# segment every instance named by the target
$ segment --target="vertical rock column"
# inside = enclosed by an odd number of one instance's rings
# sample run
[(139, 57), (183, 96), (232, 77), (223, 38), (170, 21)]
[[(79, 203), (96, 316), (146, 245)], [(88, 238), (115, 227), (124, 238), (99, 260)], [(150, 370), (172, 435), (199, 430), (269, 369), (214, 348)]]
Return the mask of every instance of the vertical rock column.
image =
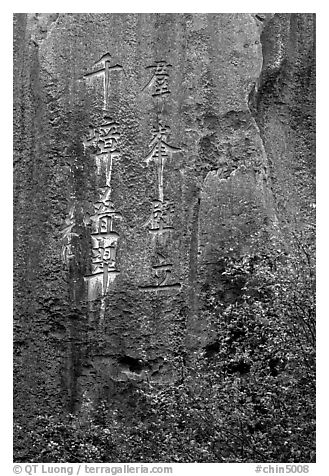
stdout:
[[(259, 78), (262, 62), (259, 20), (251, 14), (62, 14), (58, 15), (19, 15), (16, 20), (16, 180), (15, 191), (17, 243), (16, 248), (17, 323), (20, 336), (17, 369), (20, 381), (17, 400), (23, 412), (37, 400), (50, 407), (78, 409), (81, 403), (106, 398), (109, 402), (130, 398), (130, 389), (143, 380), (159, 384), (173, 382), (180, 376), (183, 365), (193, 365), (193, 355), (202, 349), (213, 335), (210, 325), (202, 316), (204, 294), (209, 287), (218, 286), (221, 269), (218, 264), (222, 258), (250, 253), (277, 233), (277, 219), (268, 180), (268, 165), (258, 127), (249, 109), (248, 98)], [(230, 290), (224, 289), (224, 299), (230, 301)]]

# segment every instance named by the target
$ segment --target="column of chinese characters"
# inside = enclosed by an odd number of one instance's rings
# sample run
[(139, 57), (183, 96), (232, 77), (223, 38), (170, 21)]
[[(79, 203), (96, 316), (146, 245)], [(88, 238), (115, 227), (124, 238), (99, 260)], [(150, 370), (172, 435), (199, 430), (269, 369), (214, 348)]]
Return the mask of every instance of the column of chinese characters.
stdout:
[(121, 213), (116, 210), (110, 198), (111, 190), (108, 186), (101, 190), (99, 199), (94, 205), (94, 214), (86, 218), (86, 223), (90, 224), (92, 229), (91, 235), (92, 243), (92, 251), (91, 274), (84, 278), (88, 285), (88, 297), (91, 301), (100, 295), (105, 296), (109, 289), (109, 285), (113, 282), (115, 278), (119, 273), (116, 263), (116, 252), (119, 235), (114, 229), (114, 223), (115, 219), (122, 219)]
[(122, 215), (115, 207), (111, 197), (112, 192), (111, 183), (114, 162), (120, 158), (119, 142), (120, 136), (120, 130), (119, 123), (112, 119), (107, 113), (110, 78), (110, 73), (117, 71), (123, 71), (123, 67), (119, 64), (111, 65), (111, 55), (107, 52), (94, 65), (94, 70), (84, 76), (87, 80), (99, 77), (103, 77), (104, 108), (103, 121), (98, 127), (91, 126), (88, 133), (83, 142), (85, 148), (92, 148), (96, 162), (98, 175), (105, 173), (105, 187), (101, 189), (99, 199), (93, 204), (93, 215), (86, 214), (84, 222), (91, 227), (92, 252), (91, 263), (91, 274), (83, 277), (88, 287), (88, 300), (92, 301), (101, 296), (103, 305), (104, 297), (108, 292), (111, 284), (119, 273), (117, 266), (117, 248), (119, 235), (115, 228), (115, 220), (122, 220)]
[[(103, 121), (98, 128), (90, 127), (89, 133), (83, 142), (84, 148), (93, 147), (99, 176), (104, 170), (106, 177), (106, 187), (100, 192), (100, 198), (94, 205), (94, 214), (85, 218), (84, 223), (92, 226), (92, 254), (91, 275), (84, 278), (88, 285), (88, 300), (95, 300), (100, 294), (104, 296), (108, 291), (109, 283), (113, 281), (118, 272), (116, 265), (116, 251), (118, 235), (113, 228), (114, 219), (122, 218), (120, 213), (116, 211), (111, 199), (111, 181), (113, 164), (114, 160), (119, 158), (120, 154), (118, 143), (120, 135), (119, 124), (111, 119), (107, 114), (110, 80), (111, 74), (119, 74), (124, 71), (121, 65), (112, 63), (110, 54), (106, 53), (97, 61), (93, 65), (92, 70), (79, 79), (99, 86), (98, 78), (103, 79)], [(70, 210), (63, 228), (60, 232), (62, 236), (62, 249), (61, 256), (66, 267), (74, 257), (72, 246), (72, 238), (79, 235), (73, 231), (76, 225), (73, 206)]]
[[(173, 265), (169, 263), (165, 256), (156, 249), (158, 244), (165, 245), (167, 238), (174, 228), (173, 224), (174, 206), (173, 202), (164, 198), (164, 172), (165, 166), (168, 160), (172, 160), (174, 154), (182, 149), (169, 143), (170, 127), (158, 116), (157, 125), (153, 126), (151, 132), (151, 139), (149, 143), (147, 156), (144, 159), (147, 166), (154, 165), (156, 173), (157, 191), (158, 195), (153, 201), (150, 215), (144, 225), (148, 230), (152, 237), (155, 253), (153, 260), (155, 264), (152, 266), (154, 273), (154, 284), (140, 287), (146, 291), (159, 291), (171, 289), (179, 289), (182, 285), (171, 282), (171, 269)], [(169, 69), (173, 66), (165, 61), (156, 61), (153, 65), (146, 67), (153, 70), (153, 74), (149, 81), (143, 89), (150, 88), (153, 97), (158, 101), (162, 101), (170, 94), (169, 85)]]
[(96, 151), (95, 156), (99, 171), (105, 170), (106, 184), (105, 188), (100, 190), (100, 199), (93, 204), (94, 212), (92, 216), (86, 215), (85, 224), (91, 225), (92, 251), (91, 275), (84, 278), (88, 285), (88, 300), (94, 300), (100, 295), (105, 296), (108, 292), (110, 283), (112, 283), (119, 272), (116, 263), (116, 252), (119, 235), (114, 229), (114, 223), (116, 219), (122, 219), (121, 213), (115, 209), (114, 205), (111, 199), (111, 180), (114, 161), (120, 157), (120, 154), (118, 142), (120, 137), (119, 124), (106, 115), (102, 124), (97, 128), (91, 128), (89, 135), (84, 141), (85, 147), (92, 146)]

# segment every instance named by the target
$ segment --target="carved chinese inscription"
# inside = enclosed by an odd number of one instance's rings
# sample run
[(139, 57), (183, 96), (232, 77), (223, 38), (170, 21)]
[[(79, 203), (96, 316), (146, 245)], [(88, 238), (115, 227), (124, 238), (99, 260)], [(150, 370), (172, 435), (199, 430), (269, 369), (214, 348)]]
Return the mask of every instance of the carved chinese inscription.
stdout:
[[(97, 126), (90, 126), (89, 131), (83, 141), (85, 152), (88, 148), (94, 156), (97, 168), (97, 173), (101, 178), (105, 172), (105, 186), (99, 190), (99, 197), (93, 205), (93, 211), (85, 216), (84, 221), (85, 225), (90, 227), (91, 247), (91, 255), (90, 274), (84, 277), (88, 287), (88, 300), (92, 301), (101, 296), (103, 318), (105, 310), (105, 295), (109, 292), (110, 286), (120, 272), (117, 265), (117, 255), (119, 236), (116, 226), (116, 220), (122, 220), (122, 215), (113, 202), (111, 184), (114, 165), (116, 160), (120, 160), (120, 125), (108, 115), (108, 102), (110, 79), (110, 74), (115, 71), (124, 71), (122, 66), (118, 64), (112, 64), (110, 54), (106, 53), (93, 66), (93, 70), (83, 76), (86, 80), (91, 80), (99, 77), (103, 78), (104, 112), (102, 122)], [(144, 159), (148, 167), (153, 164), (156, 174), (156, 182), (157, 196), (153, 200), (150, 215), (144, 224), (152, 237), (153, 248), (154, 252), (152, 269), (154, 273), (153, 283), (139, 288), (148, 291), (161, 291), (181, 288), (181, 284), (172, 279), (172, 271), (173, 265), (164, 257), (171, 252), (167, 238), (174, 229), (174, 205), (172, 201), (165, 198), (164, 188), (164, 174), (166, 163), (172, 159), (175, 153), (181, 151), (179, 147), (172, 145), (169, 138), (170, 128), (161, 117), (164, 113), (162, 108), (157, 124), (152, 128), (148, 151)], [(152, 70), (152, 75), (144, 88), (151, 88), (153, 98), (162, 97), (166, 98), (170, 95), (169, 84), (169, 69), (173, 66), (162, 59), (147, 67)], [(75, 224), (72, 211), (66, 221), (66, 227), (62, 230), (63, 238), (62, 260), (67, 263), (73, 256), (71, 241), (73, 236), (78, 236), (73, 231)]]
[(89, 300), (96, 299), (99, 294), (106, 295), (109, 289), (109, 284), (113, 282), (119, 271), (117, 268), (116, 259), (117, 247), (119, 235), (114, 226), (116, 218), (122, 220), (122, 214), (116, 210), (111, 198), (110, 173), (107, 177), (107, 186), (100, 190), (100, 198), (93, 204), (94, 212), (92, 215), (86, 215), (85, 224), (91, 226), (92, 252), (91, 275), (85, 277), (85, 280), (88, 284), (88, 294)]
[[(174, 203), (170, 200), (166, 199), (164, 195), (164, 172), (167, 161), (172, 159), (174, 153), (181, 151), (181, 149), (169, 143), (170, 127), (164, 123), (163, 119), (159, 116), (157, 125), (152, 127), (148, 152), (144, 160), (148, 166), (154, 164), (156, 171), (157, 190), (158, 196), (152, 201), (152, 209), (149, 217), (146, 221), (143, 226), (147, 228), (152, 237), (152, 241), (155, 254), (153, 258), (156, 262), (152, 267), (154, 274), (154, 283), (139, 288), (145, 291), (154, 291), (156, 292), (181, 288), (181, 284), (172, 282), (171, 277), (173, 265), (167, 261), (163, 254), (159, 252), (159, 244), (162, 247), (167, 246), (166, 252), (170, 253), (167, 244), (167, 238), (174, 229), (173, 223), (174, 209)], [(165, 61), (161, 60), (147, 68), (153, 69), (153, 75), (148, 83), (143, 90), (149, 87), (153, 87), (153, 97), (161, 96), (170, 94), (168, 83), (170, 64)]]
[(156, 256), (157, 262), (152, 267), (154, 271), (154, 275), (155, 283), (150, 285), (145, 286), (141, 286), (141, 289), (148, 291), (154, 291), (159, 292), (167, 290), (176, 289), (181, 289), (181, 283), (173, 283), (171, 279), (171, 270), (173, 265), (169, 263), (166, 259), (161, 253), (157, 252)]
[(156, 97), (161, 95), (170, 94), (168, 83), (169, 75), (169, 69), (173, 66), (165, 61), (161, 60), (162, 61), (155, 61), (154, 65), (147, 66), (147, 69), (153, 69), (153, 74), (149, 81), (143, 89), (144, 90), (149, 87), (153, 88), (152, 96)]
[(97, 128), (90, 127), (88, 136), (84, 139), (83, 143), (85, 148), (90, 146), (94, 147), (96, 151), (95, 156), (98, 169), (98, 173), (100, 173), (102, 165), (105, 166), (106, 180), (106, 185), (110, 187), (113, 163), (113, 160), (119, 158), (120, 154), (118, 146), (118, 142), (120, 137), (119, 126), (117, 122), (113, 121), (111, 117), (105, 115), (102, 124)]
[(114, 229), (114, 223), (115, 219), (122, 219), (121, 213), (115, 209), (114, 205), (111, 199), (111, 180), (112, 176), (113, 160), (120, 158), (119, 143), (120, 134), (119, 129), (119, 124), (106, 115), (101, 125), (97, 128), (91, 128), (89, 136), (85, 139), (84, 143), (85, 147), (92, 146), (97, 150), (95, 156), (98, 169), (105, 168), (106, 187), (100, 190), (100, 198), (93, 204), (94, 212), (92, 216), (87, 215), (85, 219), (85, 224), (91, 225), (92, 253), (91, 275), (85, 277), (85, 280), (88, 284), (88, 300), (95, 300), (99, 295), (105, 296), (108, 292), (110, 283), (112, 283), (119, 272), (116, 263), (116, 253), (119, 234)]
[(115, 220), (122, 219), (121, 213), (117, 210), (111, 198), (112, 192), (111, 184), (114, 161), (120, 158), (119, 142), (120, 138), (120, 125), (107, 114), (107, 104), (110, 72), (123, 70), (122, 65), (111, 65), (111, 55), (107, 53), (101, 57), (99, 61), (95, 63), (93, 71), (85, 75), (86, 79), (101, 76), (104, 80), (104, 102), (105, 110), (101, 124), (97, 127), (90, 126), (88, 135), (83, 139), (85, 150), (92, 147), (96, 163), (98, 176), (105, 172), (105, 187), (100, 189), (99, 199), (93, 204), (93, 214), (86, 214), (84, 223), (91, 227), (92, 252), (91, 259), (91, 274), (84, 278), (88, 286), (88, 300), (92, 301), (101, 296), (103, 305), (104, 297), (108, 292), (111, 284), (119, 273), (117, 265), (117, 250), (119, 234), (115, 229)]
[(164, 196), (163, 187), (164, 187), (163, 180), (164, 167), (167, 159), (172, 157), (172, 154), (181, 150), (181, 149), (168, 144), (168, 136), (170, 132), (170, 127), (164, 124), (159, 120), (159, 125), (152, 128), (152, 138), (149, 145), (149, 152), (145, 159), (148, 166), (151, 161), (155, 163), (157, 171), (157, 175), (159, 196), (159, 200), (163, 201)]
[(119, 155), (118, 144), (118, 140), (120, 136), (119, 129), (118, 131), (119, 124), (113, 121), (110, 116), (104, 116), (104, 122), (97, 129), (90, 127), (89, 135), (83, 142), (85, 146), (94, 145), (98, 150), (97, 154), (116, 153)]
[(174, 210), (174, 206), (173, 202), (168, 201), (154, 200), (153, 202), (151, 214), (147, 221), (145, 222), (143, 226), (148, 228), (149, 232), (154, 236), (161, 235), (166, 232), (173, 230), (172, 221)]
[(101, 191), (100, 199), (94, 205), (94, 214), (90, 216), (88, 221), (92, 228), (91, 238), (92, 240), (92, 252), (91, 275), (85, 277), (85, 280), (88, 284), (88, 292), (89, 300), (94, 300), (100, 293), (103, 297), (108, 292), (110, 283), (112, 283), (119, 272), (116, 263), (116, 252), (119, 235), (114, 229), (114, 219), (122, 219), (121, 213), (115, 210), (113, 203), (110, 199), (111, 189), (107, 187)]
[(107, 108), (108, 94), (109, 90), (110, 78), (110, 73), (114, 71), (123, 71), (123, 67), (119, 64), (111, 65), (111, 57), (110, 53), (106, 53), (96, 62), (94, 63), (93, 67), (94, 69), (90, 72), (84, 75), (84, 78), (88, 79), (92, 79), (96, 77), (103, 77), (104, 97), (104, 105), (105, 109)]

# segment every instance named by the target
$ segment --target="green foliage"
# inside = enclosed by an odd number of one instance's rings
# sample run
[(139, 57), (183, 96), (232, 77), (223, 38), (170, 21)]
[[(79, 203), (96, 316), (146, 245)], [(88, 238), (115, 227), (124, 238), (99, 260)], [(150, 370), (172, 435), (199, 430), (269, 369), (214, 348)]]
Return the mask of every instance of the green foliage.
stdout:
[[(130, 462), (315, 462), (315, 332), (314, 273), (311, 261), (294, 260), (284, 252), (278, 251), (269, 255), (245, 257), (241, 259), (227, 259), (221, 275), (233, 284), (239, 282), (240, 298), (229, 304), (220, 301), (216, 288), (207, 292), (207, 301), (202, 318), (207, 320), (215, 336), (214, 341), (195, 357), (193, 365), (182, 367), (182, 378), (170, 385), (157, 385), (146, 382), (136, 385), (134, 398), (137, 402), (135, 414), (128, 416), (119, 410), (109, 412), (104, 402), (88, 419), (79, 416), (55, 417), (37, 417), (32, 430), (16, 427), (16, 452), (24, 461), (39, 462)], [(28, 454), (23, 454), (19, 445), (28, 449)]]

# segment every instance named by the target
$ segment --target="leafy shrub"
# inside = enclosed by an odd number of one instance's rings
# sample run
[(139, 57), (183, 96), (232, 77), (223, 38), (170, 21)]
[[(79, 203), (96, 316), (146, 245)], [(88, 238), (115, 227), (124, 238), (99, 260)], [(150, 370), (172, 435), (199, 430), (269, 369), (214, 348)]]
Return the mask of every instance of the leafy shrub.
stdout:
[(207, 292), (207, 302), (201, 318), (206, 319), (217, 337), (194, 358), (193, 366), (182, 367), (182, 378), (171, 385), (140, 383), (135, 387), (136, 412), (128, 417), (118, 410), (111, 413), (103, 402), (87, 420), (78, 415), (36, 417), (31, 430), (17, 426), (15, 439), (17, 460), (36, 462), (209, 462), (315, 462), (315, 331), (314, 274), (309, 260), (307, 266), (300, 260), (295, 261), (285, 253), (280, 251), (267, 255), (226, 260), (223, 275), (233, 283), (237, 280), (243, 284), (241, 297), (234, 304), (220, 302), (216, 290)]

